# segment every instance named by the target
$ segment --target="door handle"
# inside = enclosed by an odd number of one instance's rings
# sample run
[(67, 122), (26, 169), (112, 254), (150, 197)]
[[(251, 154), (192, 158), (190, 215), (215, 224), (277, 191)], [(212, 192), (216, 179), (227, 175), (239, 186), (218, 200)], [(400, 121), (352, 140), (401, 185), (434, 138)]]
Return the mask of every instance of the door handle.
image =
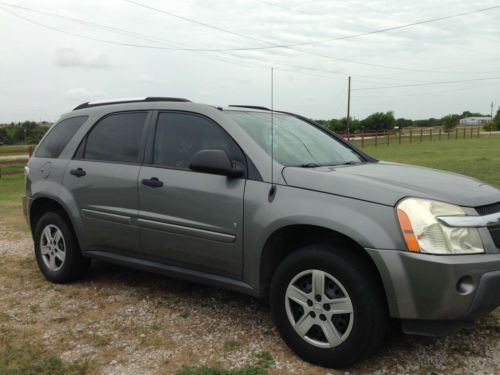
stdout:
[(162, 187), (163, 186), (163, 182), (158, 179), (159, 178), (153, 177), (149, 179), (143, 179), (141, 184), (154, 188)]
[(70, 172), (70, 174), (75, 176), (77, 177), (81, 177), (86, 175), (86, 170), (85, 172), (82, 168), (78, 168), (76, 169), (72, 169)]

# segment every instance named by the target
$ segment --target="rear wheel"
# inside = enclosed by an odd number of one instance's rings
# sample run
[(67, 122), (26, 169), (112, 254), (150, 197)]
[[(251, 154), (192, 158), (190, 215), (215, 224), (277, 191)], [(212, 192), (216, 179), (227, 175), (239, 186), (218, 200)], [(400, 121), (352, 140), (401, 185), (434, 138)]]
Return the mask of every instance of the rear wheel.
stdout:
[(379, 346), (384, 337), (388, 319), (385, 300), (376, 274), (367, 262), (348, 248), (323, 245), (311, 245), (292, 253), (278, 266), (271, 284), (271, 308), (276, 325), (285, 342), (303, 359), (312, 363), (326, 367), (339, 368), (351, 365), (368, 355)]
[(65, 283), (77, 280), (84, 276), (90, 264), (90, 260), (82, 256), (79, 246), (74, 234), (70, 228), (65, 215), (61, 212), (46, 212), (36, 224), (34, 234), (36, 259), (40, 270), (47, 280), (57, 283)]

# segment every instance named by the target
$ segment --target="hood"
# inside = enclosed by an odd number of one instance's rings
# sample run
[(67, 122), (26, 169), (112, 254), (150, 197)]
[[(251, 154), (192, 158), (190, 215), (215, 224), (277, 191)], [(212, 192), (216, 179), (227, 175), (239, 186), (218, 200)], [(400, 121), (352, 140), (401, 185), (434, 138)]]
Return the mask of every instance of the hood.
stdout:
[(318, 191), (393, 206), (402, 198), (412, 196), (442, 201), (462, 206), (473, 207), (490, 204), (500, 201), (500, 190), (494, 187), (472, 178), (453, 173), (409, 165), (385, 162), (377, 162), (354, 165), (336, 166), (329, 166), (314, 168), (285, 167), (282, 172), (286, 183), (290, 186)]

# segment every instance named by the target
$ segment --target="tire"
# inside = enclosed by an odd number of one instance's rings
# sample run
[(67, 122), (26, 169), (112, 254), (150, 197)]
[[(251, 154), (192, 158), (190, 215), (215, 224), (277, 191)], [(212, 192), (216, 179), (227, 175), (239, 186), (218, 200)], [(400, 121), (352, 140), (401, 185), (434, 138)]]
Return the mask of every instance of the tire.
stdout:
[[(385, 336), (389, 319), (385, 297), (378, 275), (371, 265), (353, 250), (341, 245), (310, 245), (294, 252), (283, 260), (277, 269), (272, 279), (270, 291), (271, 312), (280, 335), (293, 351), (304, 360), (313, 364), (330, 368), (341, 368), (353, 365), (379, 348)], [(315, 297), (322, 291), (320, 302)]]
[(77, 241), (66, 216), (63, 212), (57, 211), (45, 213), (36, 224), (34, 232), (35, 252), (37, 262), (41, 272), (47, 280), (56, 283), (69, 283), (81, 279), (85, 274), (90, 264), (90, 259), (83, 257)]

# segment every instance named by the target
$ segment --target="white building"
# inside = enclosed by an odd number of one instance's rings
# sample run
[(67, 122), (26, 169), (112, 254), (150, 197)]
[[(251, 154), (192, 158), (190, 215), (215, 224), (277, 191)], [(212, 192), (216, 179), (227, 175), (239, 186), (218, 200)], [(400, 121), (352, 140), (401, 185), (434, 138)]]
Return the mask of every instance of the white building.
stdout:
[(459, 120), (459, 124), (462, 125), (482, 125), (487, 123), (491, 121), (491, 117), (487, 116), (488, 117), (467, 117)]

